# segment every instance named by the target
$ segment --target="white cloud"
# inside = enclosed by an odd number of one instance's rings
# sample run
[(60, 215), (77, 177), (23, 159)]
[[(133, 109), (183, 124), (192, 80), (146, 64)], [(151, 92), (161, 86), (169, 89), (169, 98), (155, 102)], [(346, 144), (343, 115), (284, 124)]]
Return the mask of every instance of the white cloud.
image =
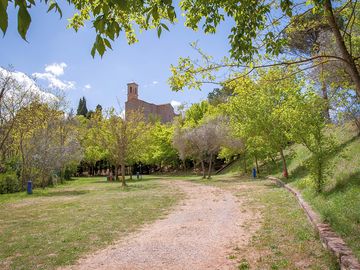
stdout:
[(156, 84), (160, 83), (157, 81), (153, 81), (152, 84), (156, 85)]
[(126, 115), (125, 110), (122, 110), (120, 114), (120, 117), (123, 119), (125, 119), (125, 113)]
[(170, 103), (174, 109), (176, 113), (178, 113), (178, 109), (181, 104), (182, 106), (182, 103), (178, 101), (172, 100)]
[(46, 65), (45, 70), (47, 72), (54, 74), (56, 76), (60, 76), (64, 74), (64, 70), (67, 66), (67, 64), (63, 62), (61, 63), (54, 63), (50, 65)]
[[(17, 71), (9, 71), (0, 67), (0, 76), (10, 76), (17, 82), (21, 89), (25, 91), (29, 91), (40, 98), (41, 101), (46, 102), (50, 102), (55, 101), (58, 99), (53, 94), (42, 91), (36, 84), (35, 81), (25, 74), (21, 72)], [(13, 89), (12, 93), (8, 93), (11, 94), (16, 94), (14, 95), (20, 94), (19, 89)]]
[(172, 100), (171, 103), (172, 106), (175, 107), (179, 107), (182, 103), (178, 101)]
[(67, 64), (65, 63), (53, 63), (55, 64), (47, 65), (45, 67), (45, 72), (43, 73), (33, 73), (32, 75), (37, 79), (48, 81), (48, 87), (50, 88), (64, 90), (74, 89), (75, 87), (75, 82), (71, 81), (62, 80), (58, 78), (60, 76), (64, 74), (64, 70), (67, 66)]
[(87, 84), (83, 87), (86, 89), (91, 89), (93, 87), (89, 84)]

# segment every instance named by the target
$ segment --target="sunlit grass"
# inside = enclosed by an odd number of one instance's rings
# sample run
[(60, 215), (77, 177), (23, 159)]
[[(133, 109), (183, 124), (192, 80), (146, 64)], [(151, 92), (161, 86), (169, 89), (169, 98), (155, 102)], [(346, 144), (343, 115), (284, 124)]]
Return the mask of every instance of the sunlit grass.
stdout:
[(0, 269), (52, 269), (58, 266), (74, 263), (82, 254), (94, 251), (109, 244), (127, 234), (134, 231), (144, 224), (155, 220), (165, 213), (170, 207), (176, 203), (181, 196), (179, 191), (166, 186), (151, 178), (130, 182), (128, 188), (122, 188), (119, 182), (106, 182), (104, 178), (80, 178), (57, 187), (44, 189), (35, 189), (33, 195), (29, 196), (24, 193), (20, 193), (0, 196), (0, 243)]
[[(269, 181), (235, 176), (237, 175), (220, 175), (211, 180), (194, 180), (200, 183), (213, 185), (227, 189), (232, 192), (242, 200), (241, 211), (247, 211), (251, 210), (261, 213), (261, 224), (259, 228), (248, 245), (241, 247), (234, 247), (234, 252), (228, 256), (238, 259), (238, 269), (337, 269), (337, 263), (331, 254), (323, 248), (319, 239), (303, 211), (298, 204), (294, 196), (283, 188), (279, 188)], [(246, 226), (256, 226), (251, 221)]]

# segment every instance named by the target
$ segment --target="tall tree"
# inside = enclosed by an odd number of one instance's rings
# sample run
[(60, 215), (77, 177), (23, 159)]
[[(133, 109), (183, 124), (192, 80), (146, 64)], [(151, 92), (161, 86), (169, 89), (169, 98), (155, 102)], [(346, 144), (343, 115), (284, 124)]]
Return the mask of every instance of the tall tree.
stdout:
[(84, 115), (82, 116), (87, 117), (88, 113), (87, 104), (86, 106), (86, 101), (85, 97), (81, 97), (83, 98), (80, 98), (77, 110), (77, 115)]
[(146, 142), (143, 137), (147, 129), (143, 118), (143, 114), (135, 111), (135, 112), (130, 113), (124, 118), (112, 108), (109, 112), (108, 116), (102, 121), (102, 125), (100, 128), (102, 139), (103, 146), (108, 152), (108, 157), (115, 167), (116, 176), (119, 169), (121, 169), (121, 177), (122, 185), (126, 187), (125, 174), (125, 169), (126, 165), (130, 165), (134, 162), (139, 161), (141, 158), (142, 151), (145, 151), (146, 147)]
[(284, 151), (288, 144), (290, 139), (287, 133), (289, 127), (281, 118), (284, 113), (283, 107), (290, 97), (301, 90), (301, 81), (291, 77), (280, 81), (277, 79), (282, 77), (284, 73), (283, 69), (275, 68), (261, 74), (258, 78), (253, 78), (246, 76), (231, 83), (232, 87), (234, 87), (235, 95), (231, 97), (225, 109), (228, 113), (235, 131), (239, 137), (243, 138), (246, 147), (251, 149), (255, 157), (259, 148), (258, 142), (266, 142), (265, 149), (269, 149), (280, 154), (283, 166), (283, 173), (284, 177), (288, 177), (288, 173), (287, 164)]

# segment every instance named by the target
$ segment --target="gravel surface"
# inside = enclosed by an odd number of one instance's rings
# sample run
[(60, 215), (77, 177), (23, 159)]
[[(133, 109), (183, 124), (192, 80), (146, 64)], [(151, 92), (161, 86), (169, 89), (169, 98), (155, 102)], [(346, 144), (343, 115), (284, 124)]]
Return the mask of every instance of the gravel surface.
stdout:
[(254, 218), (253, 212), (241, 210), (241, 201), (229, 192), (219, 188), (182, 181), (168, 181), (164, 183), (173, 185), (181, 189), (186, 194), (186, 198), (178, 204), (168, 216), (144, 227), (143, 229), (108, 247), (78, 261), (76, 265), (64, 269), (119, 269), (123, 270), (130, 269), (189, 269), (193, 270), (210, 269), (236, 269), (237, 261), (228, 257), (234, 248), (244, 246), (249, 240), (255, 228), (249, 229), (245, 222)]

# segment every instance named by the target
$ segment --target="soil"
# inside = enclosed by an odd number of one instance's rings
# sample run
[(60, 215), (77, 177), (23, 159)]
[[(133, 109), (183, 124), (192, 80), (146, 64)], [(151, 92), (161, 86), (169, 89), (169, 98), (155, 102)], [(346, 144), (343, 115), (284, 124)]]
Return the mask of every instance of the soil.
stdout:
[(259, 218), (257, 213), (241, 208), (241, 198), (237, 198), (230, 192), (216, 187), (203, 185), (182, 181), (167, 181), (164, 182), (182, 190), (186, 196), (166, 217), (144, 227), (137, 232), (130, 235), (124, 239), (104, 249), (80, 259), (76, 264), (63, 269), (119, 269), (123, 270), (132, 269), (189, 269), (193, 270), (210, 269), (235, 269), (239, 262), (231, 255), (234, 250), (246, 245), (256, 230), (256, 226), (247, 226), (250, 219), (254, 225), (254, 217)]

